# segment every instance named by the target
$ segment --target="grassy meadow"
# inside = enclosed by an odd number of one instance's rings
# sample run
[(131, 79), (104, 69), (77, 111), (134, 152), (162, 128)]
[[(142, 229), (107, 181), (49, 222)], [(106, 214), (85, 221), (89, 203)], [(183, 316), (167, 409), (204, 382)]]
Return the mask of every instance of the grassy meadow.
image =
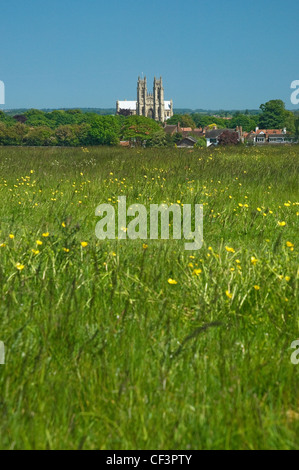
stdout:
[[(291, 343), (299, 337), (298, 281), (299, 175), (299, 146), (286, 147), (182, 150), (177, 149), (61, 148), (0, 148), (0, 340), (5, 343), (6, 365), (0, 365), (0, 449), (299, 449), (299, 366), (291, 363)], [(95, 208), (102, 203), (117, 204), (118, 196), (127, 195), (127, 204), (204, 204), (204, 243), (200, 250), (192, 252), (184, 249), (185, 240), (98, 240), (95, 236)]]

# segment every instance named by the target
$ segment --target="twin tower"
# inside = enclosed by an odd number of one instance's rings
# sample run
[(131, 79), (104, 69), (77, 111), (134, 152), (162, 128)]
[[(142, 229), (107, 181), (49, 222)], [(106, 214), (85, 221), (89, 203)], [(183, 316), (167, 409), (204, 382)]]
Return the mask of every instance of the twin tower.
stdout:
[(153, 91), (151, 94), (147, 90), (147, 81), (146, 77), (142, 78), (138, 77), (137, 88), (137, 102), (129, 101), (117, 101), (117, 114), (124, 110), (130, 111), (130, 114), (134, 114), (151, 118), (157, 121), (164, 122), (173, 115), (173, 104), (172, 100), (168, 101), (164, 101), (164, 90), (162, 82), (162, 78), (158, 79), (154, 78)]

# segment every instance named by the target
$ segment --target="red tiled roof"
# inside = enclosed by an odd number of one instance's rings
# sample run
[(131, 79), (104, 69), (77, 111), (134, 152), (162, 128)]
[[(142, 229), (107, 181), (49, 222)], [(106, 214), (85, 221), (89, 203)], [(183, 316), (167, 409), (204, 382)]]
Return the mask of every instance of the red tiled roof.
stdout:
[(259, 135), (261, 133), (267, 134), (269, 135), (276, 134), (280, 134), (282, 133), (282, 129), (259, 129), (256, 134)]

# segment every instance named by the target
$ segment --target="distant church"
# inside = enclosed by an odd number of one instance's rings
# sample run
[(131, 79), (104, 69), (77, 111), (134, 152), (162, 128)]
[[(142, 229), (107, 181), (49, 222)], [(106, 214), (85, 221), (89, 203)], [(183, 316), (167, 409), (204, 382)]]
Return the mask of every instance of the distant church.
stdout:
[(143, 80), (138, 76), (137, 89), (137, 101), (116, 101), (116, 114), (136, 115), (148, 117), (159, 121), (164, 122), (172, 116), (173, 116), (173, 104), (172, 100), (168, 101), (164, 101), (164, 90), (162, 82), (162, 78), (158, 79), (154, 78), (153, 93), (147, 93), (147, 81), (145, 76)]

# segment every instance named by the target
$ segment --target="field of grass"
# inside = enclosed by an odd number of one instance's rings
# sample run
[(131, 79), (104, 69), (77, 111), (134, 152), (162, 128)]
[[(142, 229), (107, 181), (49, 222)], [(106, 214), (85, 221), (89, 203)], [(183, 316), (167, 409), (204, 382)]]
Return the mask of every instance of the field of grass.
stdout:
[[(200, 150), (90, 148), (86, 149), (28, 148), (0, 148), (0, 340), (5, 343), (6, 364), (0, 366), (0, 448), (5, 449), (299, 449), (299, 366), (291, 363), (291, 343), (299, 337), (298, 281), (299, 175), (299, 146), (292, 147)], [(95, 208), (102, 203), (117, 204), (118, 196), (126, 195), (128, 203), (204, 204), (204, 243), (200, 250), (192, 252), (184, 250), (184, 240), (98, 240), (95, 236)]]

